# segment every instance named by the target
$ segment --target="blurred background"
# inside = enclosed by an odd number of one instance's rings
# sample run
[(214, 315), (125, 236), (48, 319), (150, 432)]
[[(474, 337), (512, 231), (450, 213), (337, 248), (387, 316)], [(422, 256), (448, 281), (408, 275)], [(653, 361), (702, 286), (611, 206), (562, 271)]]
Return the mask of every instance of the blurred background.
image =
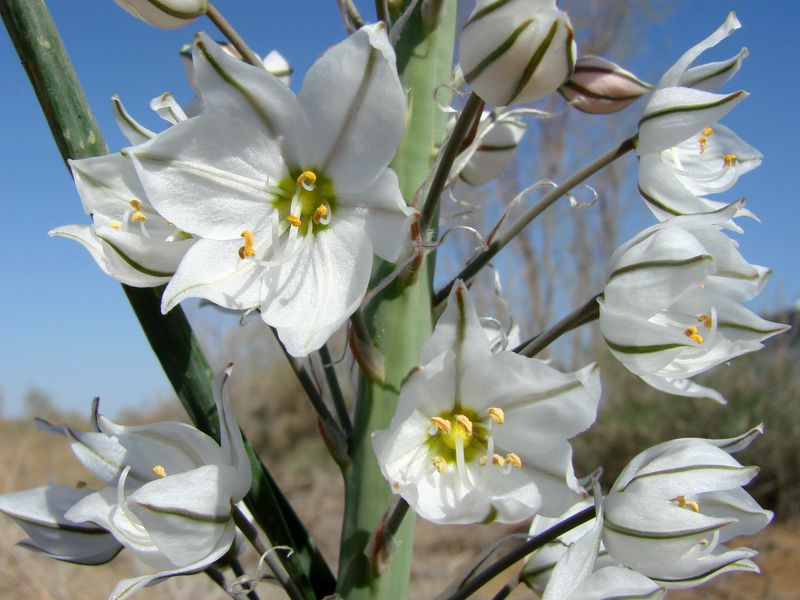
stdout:
[[(716, 29), (730, 9), (736, 10), (744, 28), (702, 58), (704, 62), (726, 58), (748, 45), (751, 55), (726, 90), (745, 88), (753, 94), (723, 121), (766, 156), (763, 165), (744, 177), (723, 200), (747, 196), (749, 206), (762, 220), (742, 222), (741, 252), (749, 261), (773, 268), (772, 282), (752, 306), (767, 319), (794, 324), (791, 332), (769, 342), (765, 351), (740, 358), (697, 380), (724, 393), (729, 407), (658, 394), (611, 359), (592, 325), (571, 333), (552, 350), (558, 365), (570, 369), (597, 359), (604, 374), (604, 399), (597, 426), (575, 440), (577, 470), (582, 476), (603, 465), (607, 485), (632, 456), (649, 446), (676, 437), (726, 437), (764, 421), (768, 433), (740, 458), (763, 469), (750, 490), (763, 505), (776, 511), (778, 523), (751, 543), (761, 551), (765, 577), (731, 576), (701, 593), (704, 598), (790, 598), (800, 581), (792, 566), (800, 559), (798, 515), (800, 511), (800, 387), (797, 301), (800, 296), (797, 224), (800, 220), (795, 188), (800, 52), (795, 43), (800, 4), (789, 0), (683, 2), (604, 0), (560, 0), (575, 25), (579, 54), (597, 54), (612, 59), (653, 84), (681, 53)], [(87, 220), (8, 37), (0, 34), (0, 70), (7, 93), (0, 95), (0, 122), (7, 142), (0, 147), (5, 231), (2, 237), (0, 315), (0, 458), (6, 467), (0, 475), (0, 494), (53, 481), (69, 484), (86, 477), (62, 442), (33, 430), (32, 416), (84, 425), (92, 397), (100, 396), (102, 412), (126, 423), (185, 418), (117, 283), (105, 277), (79, 245), (45, 236), (50, 228)], [(493, 286), (496, 273), (523, 337), (532, 336), (590, 298), (602, 286), (606, 259), (617, 246), (654, 220), (636, 192), (636, 158), (628, 156), (589, 181), (597, 196), (587, 188), (576, 188), (577, 208), (564, 199), (523, 232), (474, 286), (488, 314), (506, 314)], [(195, 302), (184, 305), (214, 367), (235, 362), (233, 397), (240, 423), (311, 529), (329, 560), (335, 565), (341, 505), (340, 479), (317, 436), (316, 420), (268, 330), (256, 316), (244, 321)], [(169, 90), (183, 103), (193, 98), (177, 51), (199, 29), (214, 30), (206, 20), (178, 31), (160, 31), (134, 19), (110, 1), (60, 0), (48, 3), (112, 151), (128, 145), (111, 120), (110, 95), (118, 93), (134, 116), (155, 131), (164, 127), (147, 106), (150, 99)], [(557, 180), (634, 132), (643, 102), (606, 118), (567, 110), (559, 97), (536, 105), (557, 115), (551, 119), (529, 119), (527, 136), (516, 158), (498, 182), (476, 189), (459, 183), (443, 207), (443, 228), (466, 224), (486, 234), (507, 202), (524, 187), (543, 179)], [(259, 54), (278, 48), (294, 67), (292, 89), (299, 90), (304, 72), (322, 51), (345, 36), (334, 0), (310, 0), (242, 2), (219, 0), (216, 4)], [(45, 560), (5, 543), (0, 546), (0, 597), (60, 599), (106, 596), (117, 579), (147, 571), (122, 555), (106, 568), (86, 569)], [(420, 522), (413, 597), (431, 597), (480, 549), (511, 528), (498, 527), (433, 527)], [(476, 238), (456, 231), (439, 251), (437, 281), (446, 282), (476, 249)], [(181, 578), (141, 594), (141, 598), (225, 597), (200, 577)], [(0, 534), (8, 542), (22, 538), (19, 531), (3, 519)], [(339, 364), (341, 380), (353, 384), (348, 358)], [(331, 343), (335, 356), (344, 356), (343, 335)], [(374, 15), (371, 2), (357, 2), (366, 17)], [(459, 2), (464, 17), (473, 3)]]

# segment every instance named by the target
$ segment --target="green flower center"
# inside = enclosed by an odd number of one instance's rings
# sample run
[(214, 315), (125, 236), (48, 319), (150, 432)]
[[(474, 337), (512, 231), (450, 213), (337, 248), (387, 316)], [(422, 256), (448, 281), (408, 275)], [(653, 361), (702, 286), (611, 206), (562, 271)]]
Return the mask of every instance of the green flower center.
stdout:
[(327, 176), (314, 168), (302, 169), (290, 169), (290, 174), (279, 181), (277, 186), (284, 194), (275, 194), (272, 201), (273, 207), (278, 211), (281, 221), (287, 221), (291, 227), (296, 227), (300, 235), (305, 236), (309, 231), (316, 232), (326, 229), (330, 224), (336, 209), (336, 198), (333, 183)]
[(443, 458), (448, 465), (454, 465), (457, 461), (456, 448), (460, 440), (464, 450), (464, 460), (469, 463), (474, 459), (486, 455), (488, 446), (488, 429), (486, 419), (470, 409), (461, 408), (458, 413), (451, 411), (444, 412), (432, 420), (434, 425), (431, 429), (427, 442), (432, 455)]

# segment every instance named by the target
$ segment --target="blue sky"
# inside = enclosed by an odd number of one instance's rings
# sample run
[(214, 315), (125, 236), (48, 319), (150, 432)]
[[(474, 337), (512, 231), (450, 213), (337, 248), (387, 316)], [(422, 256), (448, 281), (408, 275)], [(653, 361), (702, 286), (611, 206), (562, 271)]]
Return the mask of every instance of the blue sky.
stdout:
[[(0, 186), (4, 191), (4, 229), (0, 267), (4, 291), (0, 297), (0, 388), (5, 398), (5, 413), (19, 414), (24, 393), (32, 384), (46, 391), (63, 407), (87, 411), (91, 397), (100, 395), (107, 411), (145, 404), (167, 394), (169, 387), (142, 334), (118, 284), (104, 276), (82, 248), (66, 240), (47, 238), (47, 230), (68, 223), (86, 222), (77, 195), (55, 147), (28, 82), (6, 35), (0, 35), (0, 68), (6, 93), (0, 95), (0, 126), (6, 143), (0, 146)], [(748, 260), (774, 268), (773, 278), (758, 305), (769, 308), (793, 303), (800, 295), (797, 261), (800, 248), (796, 229), (800, 219), (795, 189), (797, 136), (800, 53), (794, 41), (800, 14), (800, 3), (788, 0), (679, 2), (667, 19), (630, 34), (644, 37), (644, 53), (633, 66), (640, 76), (653, 82), (687, 48), (709, 34), (733, 8), (745, 26), (710, 57), (728, 57), (745, 44), (752, 52), (733, 84), (752, 93), (724, 122), (766, 155), (763, 166), (741, 179), (734, 192), (749, 197), (749, 207), (761, 217), (763, 223), (747, 222), (741, 250)], [(109, 97), (117, 92), (134, 115), (156, 130), (162, 126), (146, 106), (151, 98), (168, 90), (187, 103), (192, 94), (176, 51), (199, 29), (213, 30), (205, 20), (178, 31), (160, 31), (130, 17), (110, 1), (60, 0), (48, 3), (110, 147), (115, 150), (127, 144), (117, 132), (110, 115)], [(344, 36), (334, 0), (252, 0), (248, 2), (220, 0), (217, 4), (259, 54), (277, 47), (295, 67), (294, 89), (317, 55)]]

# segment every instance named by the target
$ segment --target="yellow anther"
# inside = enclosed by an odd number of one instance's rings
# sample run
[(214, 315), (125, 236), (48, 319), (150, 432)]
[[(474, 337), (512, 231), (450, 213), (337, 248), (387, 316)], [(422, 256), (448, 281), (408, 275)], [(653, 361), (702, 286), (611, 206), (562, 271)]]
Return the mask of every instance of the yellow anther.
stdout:
[(501, 466), (505, 465), (506, 459), (500, 455), (495, 453), (492, 457), (492, 463)]
[(296, 227), (300, 227), (302, 223), (300, 219), (294, 215), (289, 213), (286, 217), (286, 219), (292, 226)]
[(704, 153), (707, 147), (708, 139), (702, 136), (698, 138), (698, 141), (700, 145), (700, 154)]
[(473, 425), (471, 421), (467, 416), (463, 415), (455, 415), (455, 419), (457, 423), (461, 425), (467, 434), (470, 438), (473, 434)]
[(703, 135), (707, 137), (713, 135), (714, 131), (712, 127), (707, 127), (702, 130)]
[(115, 230), (121, 230), (122, 228), (122, 223), (119, 221), (113, 220), (109, 222), (109, 227)]
[(724, 166), (729, 168), (734, 166), (737, 160), (737, 156), (734, 154), (731, 153), (723, 155)]
[(701, 290), (705, 288), (705, 283), (700, 283), (699, 285), (699, 289), (701, 289)]
[(152, 469), (153, 473), (157, 475), (162, 478), (166, 477), (167, 473), (163, 466), (159, 465), (155, 465)]
[(298, 186), (302, 186), (307, 183), (312, 185), (316, 183), (317, 177), (315, 173), (311, 171), (304, 171), (297, 177), (296, 183)]
[(694, 326), (690, 326), (683, 332), (685, 336), (699, 344), (703, 344), (704, 338), (698, 333), (698, 329)]
[(504, 424), (504, 412), (501, 408), (497, 407), (490, 407), (487, 411), (489, 416), (495, 423), (500, 424)]
[(328, 215), (328, 210), (326, 205), (321, 204), (316, 208), (312, 218), (315, 225), (317, 224)]
[(681, 495), (676, 497), (670, 501), (675, 504), (681, 508), (685, 508), (694, 512), (699, 512), (699, 506), (697, 502), (689, 500), (686, 500), (685, 496)]
[(145, 214), (139, 210), (136, 210), (136, 211), (132, 213), (130, 219), (134, 222), (146, 222), (147, 218)]
[(709, 541), (705, 538), (703, 538), (697, 543), (702, 546), (707, 546), (709, 543)]
[(256, 251), (254, 247), (254, 236), (250, 230), (244, 230), (240, 235), (240, 237), (244, 238), (245, 242), (243, 246), (239, 248), (238, 252), (239, 256), (242, 260), (249, 256), (256, 256)]
[(431, 422), (441, 431), (446, 434), (451, 434), (451, 423), (447, 420), (440, 417), (432, 417)]
[(504, 459), (511, 464), (516, 468), (521, 468), (522, 464), (521, 458), (517, 454), (513, 453), (508, 453)]
[(435, 456), (432, 460), (433, 465), (437, 472), (441, 474), (446, 472), (448, 468), (447, 462), (444, 458), (440, 456)]
[(712, 318), (712, 317), (706, 314), (702, 314), (697, 317), (698, 321), (702, 323), (706, 328), (711, 328), (713, 323)]
[(140, 201), (136, 200), (137, 199), (134, 199), (130, 200), (129, 205), (137, 211), (141, 211), (142, 207)]
[(80, 480), (76, 482), (75, 487), (77, 489), (82, 489), (86, 488), (87, 484), (85, 481)]
[(485, 455), (481, 457), (479, 461), (479, 465), (482, 467), (486, 466), (486, 465), (488, 461), (488, 456)]

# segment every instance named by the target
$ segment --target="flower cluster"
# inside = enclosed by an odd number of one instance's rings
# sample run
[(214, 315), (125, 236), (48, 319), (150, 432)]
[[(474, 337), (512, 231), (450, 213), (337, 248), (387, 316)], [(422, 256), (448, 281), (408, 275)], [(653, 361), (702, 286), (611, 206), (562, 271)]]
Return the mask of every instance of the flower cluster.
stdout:
[(156, 573), (121, 581), (109, 598), (121, 600), (147, 585), (151, 585), (171, 576), (203, 570), (224, 556), (231, 548), (236, 530), (233, 518), (234, 507), (250, 490), (252, 469), (227, 395), (230, 367), (218, 375), (215, 382), (215, 402), (219, 419), (220, 443), (191, 426), (176, 421), (139, 426), (121, 426), (94, 412), (93, 431), (84, 432), (66, 425), (56, 426), (40, 420), (42, 430), (65, 436), (78, 460), (106, 485), (96, 492), (80, 484), (77, 489), (56, 485), (0, 496), (0, 510), (16, 520), (31, 537), (23, 545), (56, 559), (90, 565), (110, 561), (123, 547), (154, 569)]
[[(409, 508), (435, 524), (516, 523), (533, 518), (529, 543), (551, 525), (578, 525), (529, 556), (521, 578), (550, 600), (628, 597), (661, 598), (666, 589), (692, 587), (727, 571), (757, 571), (752, 550), (724, 546), (733, 537), (758, 532), (773, 518), (744, 489), (758, 471), (731, 457), (761, 433), (760, 426), (732, 440), (678, 439), (659, 444), (637, 455), (604, 495), (596, 477), (577, 479), (570, 440), (595, 423), (602, 391), (596, 364), (566, 373), (536, 354), (563, 333), (598, 318), (600, 333), (614, 356), (647, 384), (667, 393), (726, 401), (720, 393), (691, 381), (692, 377), (760, 347), (787, 327), (761, 318), (744, 305), (762, 291), (771, 271), (746, 261), (726, 230), (742, 233), (735, 218), (751, 215), (741, 200), (726, 204), (707, 197), (732, 189), (739, 176), (760, 165), (761, 154), (718, 122), (747, 95), (716, 93), (740, 68), (746, 49), (725, 61), (691, 66), (740, 26), (732, 12), (718, 30), (682, 55), (654, 87), (601, 56), (578, 59), (570, 17), (551, 0), (478, 0), (459, 37), (460, 83), (472, 89), (470, 98), (442, 143), (409, 144), (423, 97), (433, 102), (439, 88), (407, 91), (398, 74), (394, 43), (413, 38), (418, 14), (427, 37), (443, 17), (443, 3), (384, 3), (384, 22), (362, 26), (353, 3), (339, 3), (352, 33), (313, 63), (296, 95), (289, 87), (290, 66), (277, 51), (260, 60), (230, 31), (226, 32), (241, 53), (200, 33), (182, 52), (195, 98), (184, 108), (167, 92), (149, 104), (169, 125), (157, 133), (137, 122), (115, 96), (112, 103), (115, 120), (131, 145), (120, 152), (69, 162), (89, 225), (68, 225), (50, 232), (82, 243), (103, 272), (128, 286), (164, 287), (160, 308), (165, 314), (188, 298), (203, 298), (225, 309), (257, 312), (279, 337), (317, 410), (326, 440), (346, 477), (366, 477), (348, 489), (347, 503), (366, 490), (399, 495), (371, 538), (372, 550), (390, 554), (391, 525)], [(250, 461), (227, 397), (230, 366), (213, 381), (221, 442), (187, 425), (172, 422), (123, 427), (94, 411), (91, 432), (40, 421), (40, 428), (65, 437), (79, 461), (104, 484), (99, 490), (55, 485), (0, 496), (0, 511), (15, 519), (30, 537), (22, 545), (59, 560), (94, 566), (109, 561), (124, 548), (146, 562), (155, 572), (120, 582), (111, 597), (118, 600), (165, 578), (210, 568), (232, 549), (242, 500), (252, 485)], [(586, 306), (523, 345), (508, 309), (502, 319), (481, 318), (469, 285), (505, 242), (500, 226), (527, 192), (552, 184), (556, 196), (633, 148), (639, 159), (638, 189), (658, 221), (618, 248), (608, 260), (604, 289)], [(423, 252), (445, 240), (434, 240), (440, 196), (459, 180), (476, 187), (496, 179), (513, 160), (527, 127), (524, 116), (546, 112), (507, 107), (557, 94), (581, 112), (610, 115), (649, 93), (636, 135), (561, 185), (547, 180), (530, 185), (507, 206), (484, 248), (450, 284), (434, 298)], [(392, 361), (395, 343), (401, 349), (388, 377), (365, 370), (354, 423), (324, 344), (355, 315), (350, 347), (358, 360)], [(204, 0), (116, 0), (125, 10), (156, 27), (177, 28), (206, 13), (220, 26), (218, 12)], [(413, 147), (434, 170), (418, 178), (421, 186), (404, 197), (398, 175)], [(342, 564), (373, 555), (353, 539), (366, 536), (343, 532)], [(328, 385), (324, 388), (299, 359), (319, 350)], [(548, 206), (544, 201), (509, 229), (517, 233)], [(363, 441), (370, 440), (379, 473), (352, 473), (373, 459)], [(275, 575), (293, 597), (291, 575), (276, 562)], [(375, 412), (370, 387), (379, 386), (388, 404)], [(413, 335), (392, 337), (416, 318), (420, 323)], [(394, 321), (382, 320), (393, 306), (402, 306)], [(427, 60), (426, 50), (399, 62)], [(429, 316), (442, 309), (431, 335)], [(337, 417), (325, 403), (328, 391)]]

